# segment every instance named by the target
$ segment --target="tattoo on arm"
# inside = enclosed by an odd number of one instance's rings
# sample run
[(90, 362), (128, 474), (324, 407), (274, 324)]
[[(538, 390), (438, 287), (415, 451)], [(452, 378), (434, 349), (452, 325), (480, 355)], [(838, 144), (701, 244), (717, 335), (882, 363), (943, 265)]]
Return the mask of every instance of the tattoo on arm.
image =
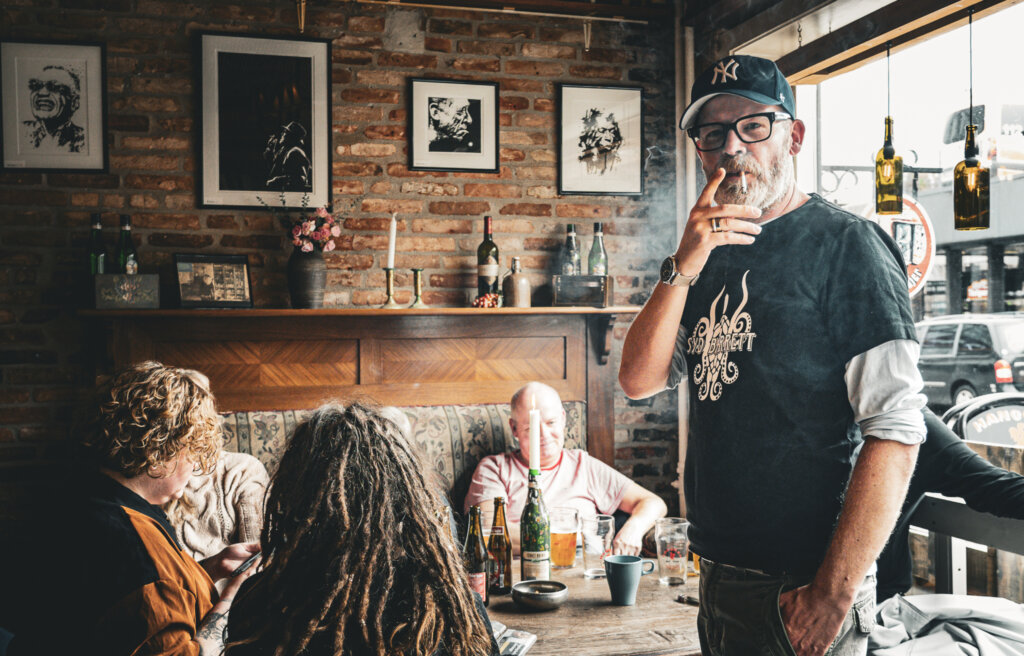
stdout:
[(197, 640), (200, 644), (200, 656), (218, 656), (223, 653), (228, 616), (228, 611), (222, 612), (210, 611), (204, 619), (197, 632)]

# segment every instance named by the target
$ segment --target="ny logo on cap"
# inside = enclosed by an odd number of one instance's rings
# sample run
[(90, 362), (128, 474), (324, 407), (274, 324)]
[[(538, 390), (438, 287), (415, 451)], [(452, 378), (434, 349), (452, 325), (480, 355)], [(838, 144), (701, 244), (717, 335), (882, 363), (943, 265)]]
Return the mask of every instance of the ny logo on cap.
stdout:
[[(736, 80), (737, 76), (736, 72), (740, 64), (731, 58), (728, 62), (720, 61), (713, 70), (714, 75), (711, 84), (716, 84), (720, 81), (723, 83), (730, 79)], [(718, 79), (721, 74), (721, 80)]]

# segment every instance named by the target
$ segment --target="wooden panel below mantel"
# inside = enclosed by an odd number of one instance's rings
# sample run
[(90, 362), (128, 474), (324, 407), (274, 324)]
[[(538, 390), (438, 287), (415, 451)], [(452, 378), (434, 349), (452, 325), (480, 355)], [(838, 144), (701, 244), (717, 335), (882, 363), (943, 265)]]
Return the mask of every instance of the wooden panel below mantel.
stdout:
[(110, 371), (147, 358), (199, 370), (209, 376), (221, 411), (306, 409), (331, 399), (366, 398), (393, 405), (505, 403), (523, 383), (535, 379), (553, 386), (564, 399), (587, 402), (588, 450), (596, 457), (612, 465), (614, 458), (614, 392), (617, 372), (607, 365), (611, 329), (616, 315), (633, 316), (639, 307), (500, 309), (446, 308), (419, 310), (331, 309), (319, 310), (183, 310), (87, 311), (82, 314), (106, 326)]

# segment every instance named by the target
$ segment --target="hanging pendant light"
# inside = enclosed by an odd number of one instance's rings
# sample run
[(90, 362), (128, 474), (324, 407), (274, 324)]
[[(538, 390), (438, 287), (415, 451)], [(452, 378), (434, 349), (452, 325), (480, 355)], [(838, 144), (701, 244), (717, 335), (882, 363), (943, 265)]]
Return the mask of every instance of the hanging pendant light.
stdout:
[(887, 73), (887, 115), (885, 119), (885, 135), (883, 147), (877, 154), (875, 162), (875, 179), (876, 213), (889, 215), (903, 213), (903, 169), (902, 156), (896, 156), (892, 141), (893, 123), (891, 112), (890, 43), (887, 43), (886, 51)]
[(976, 126), (973, 120), (973, 10), (969, 10), (970, 94), (969, 123), (966, 127), (965, 146), (965, 159), (954, 168), (954, 217), (956, 230), (980, 230), (989, 228), (989, 208), (990, 202), (989, 169), (982, 166), (978, 158), (979, 151), (976, 141)]

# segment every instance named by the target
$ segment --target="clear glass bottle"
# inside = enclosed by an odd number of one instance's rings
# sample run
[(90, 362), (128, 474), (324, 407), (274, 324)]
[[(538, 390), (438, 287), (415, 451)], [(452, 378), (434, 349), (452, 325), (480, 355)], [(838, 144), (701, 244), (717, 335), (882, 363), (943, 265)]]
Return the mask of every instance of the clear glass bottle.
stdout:
[(976, 142), (976, 125), (966, 125), (965, 158), (954, 168), (954, 226), (956, 230), (975, 230), (988, 229), (990, 224), (989, 208), (990, 204), (989, 169), (982, 166), (978, 158), (979, 151)]
[(889, 215), (903, 213), (903, 168), (902, 157), (895, 154), (893, 143), (893, 118), (888, 116), (885, 119), (885, 138), (883, 146), (878, 152), (875, 162), (876, 213)]
[(491, 216), (484, 216), (484, 237), (477, 250), (478, 272), (478, 296), (483, 296), (487, 294), (499, 294), (499, 280), (500, 276), (499, 267), (499, 249), (493, 240), (492, 221)]
[(594, 237), (588, 258), (588, 269), (590, 275), (595, 275), (604, 276), (608, 275), (608, 258), (603, 239), (603, 225), (599, 222), (594, 222)]
[(116, 256), (116, 273), (121, 273), (130, 275), (134, 275), (138, 273), (138, 256), (133, 242), (130, 215), (122, 214), (120, 217), (120, 233)]
[(89, 254), (89, 263), (91, 275), (103, 274), (108, 272), (108, 257), (106, 247), (103, 240), (101, 216), (98, 212), (91, 215), (92, 223), (90, 235)]
[(539, 471), (531, 469), (529, 475), (529, 484), (527, 501), (522, 511), (520, 528), (521, 534), (521, 580), (550, 580), (551, 564), (550, 555), (551, 541), (549, 516), (538, 482)]
[(563, 275), (581, 275), (581, 258), (580, 251), (577, 240), (576, 228), (574, 224), (567, 224), (566, 240), (561, 252), (560, 265), (560, 273)]
[(489, 554), (483, 538), (483, 532), (481, 522), (481, 511), (479, 506), (471, 506), (469, 520), (469, 527), (465, 544), (463, 550), (463, 558), (471, 589), (480, 594), (485, 606), (489, 604), (488, 584), (489, 562)]

